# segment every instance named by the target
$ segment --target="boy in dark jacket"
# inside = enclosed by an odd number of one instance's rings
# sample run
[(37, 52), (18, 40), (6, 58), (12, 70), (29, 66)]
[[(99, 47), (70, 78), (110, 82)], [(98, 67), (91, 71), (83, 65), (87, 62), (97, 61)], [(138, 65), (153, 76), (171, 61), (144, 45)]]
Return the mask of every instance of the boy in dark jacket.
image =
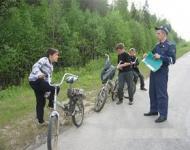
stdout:
[(130, 56), (125, 50), (125, 47), (123, 43), (118, 43), (116, 46), (116, 52), (118, 56), (118, 62), (117, 69), (119, 70), (118, 77), (118, 97), (119, 101), (116, 103), (119, 104), (123, 103), (124, 90), (123, 92), (125, 82), (127, 83), (128, 89), (129, 101), (129, 105), (132, 105), (133, 103), (133, 95), (134, 97), (133, 88), (133, 71), (131, 67), (131, 63)]
[(138, 67), (139, 63), (138, 58), (136, 56), (136, 49), (135, 48), (131, 48), (129, 51), (129, 54), (131, 58), (131, 63), (134, 73), (134, 80), (136, 84), (139, 76), (140, 80), (140, 89), (146, 91), (148, 90), (144, 87), (145, 86), (144, 79), (144, 78), (140, 71)]

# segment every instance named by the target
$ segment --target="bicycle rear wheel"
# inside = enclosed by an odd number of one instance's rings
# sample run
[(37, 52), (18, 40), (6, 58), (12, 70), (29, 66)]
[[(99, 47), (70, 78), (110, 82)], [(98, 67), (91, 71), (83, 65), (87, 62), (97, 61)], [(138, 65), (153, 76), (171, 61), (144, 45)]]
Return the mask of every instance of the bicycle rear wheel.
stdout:
[(58, 139), (59, 131), (58, 116), (54, 115), (56, 116), (51, 116), (50, 121), (49, 119), (48, 131), (47, 142), (47, 146), (48, 150), (57, 150)]
[(81, 100), (77, 100), (75, 104), (74, 105), (74, 114), (72, 116), (72, 120), (74, 124), (76, 127), (80, 127), (82, 125), (84, 117), (84, 108), (83, 101)]
[(104, 106), (106, 102), (107, 97), (107, 93), (105, 89), (106, 88), (102, 88), (99, 92), (96, 98), (94, 109), (95, 112), (100, 112)]

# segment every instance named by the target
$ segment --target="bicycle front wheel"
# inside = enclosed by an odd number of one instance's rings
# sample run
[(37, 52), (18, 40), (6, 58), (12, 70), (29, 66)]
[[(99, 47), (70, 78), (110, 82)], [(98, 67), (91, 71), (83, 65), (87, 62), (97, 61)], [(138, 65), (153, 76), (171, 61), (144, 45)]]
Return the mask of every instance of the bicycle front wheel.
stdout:
[(48, 131), (47, 142), (47, 146), (48, 150), (57, 150), (58, 139), (59, 131), (58, 116), (51, 116), (50, 121), (49, 119)]
[(76, 101), (74, 108), (74, 114), (72, 116), (72, 120), (73, 122), (76, 127), (80, 127), (82, 125), (84, 117), (84, 108), (83, 101), (81, 100), (77, 100), (79, 101)]
[(96, 112), (100, 112), (104, 106), (106, 102), (107, 97), (107, 93), (105, 89), (103, 87), (98, 94), (96, 99), (95, 104), (94, 111)]

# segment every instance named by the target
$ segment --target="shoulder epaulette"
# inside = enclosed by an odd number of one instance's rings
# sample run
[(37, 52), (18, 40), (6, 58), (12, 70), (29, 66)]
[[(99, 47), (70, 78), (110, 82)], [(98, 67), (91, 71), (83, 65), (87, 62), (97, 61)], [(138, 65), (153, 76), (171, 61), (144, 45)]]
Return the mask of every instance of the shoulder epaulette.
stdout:
[(170, 41), (166, 42), (169, 44), (167, 45), (176, 45), (174, 42)]

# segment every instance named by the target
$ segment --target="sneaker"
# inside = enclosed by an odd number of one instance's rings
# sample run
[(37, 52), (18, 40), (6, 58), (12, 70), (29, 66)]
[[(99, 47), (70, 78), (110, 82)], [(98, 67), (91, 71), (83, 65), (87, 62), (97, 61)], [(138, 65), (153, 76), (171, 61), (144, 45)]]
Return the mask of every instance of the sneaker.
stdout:
[(49, 97), (51, 92), (45, 92), (44, 97), (47, 98)]
[(144, 91), (147, 91), (147, 89), (143, 87), (139, 88)]
[(118, 105), (123, 103), (123, 101), (118, 101), (116, 104)]
[(40, 127), (48, 126), (48, 122), (46, 121), (45, 121), (41, 123), (39, 121), (38, 124)]

